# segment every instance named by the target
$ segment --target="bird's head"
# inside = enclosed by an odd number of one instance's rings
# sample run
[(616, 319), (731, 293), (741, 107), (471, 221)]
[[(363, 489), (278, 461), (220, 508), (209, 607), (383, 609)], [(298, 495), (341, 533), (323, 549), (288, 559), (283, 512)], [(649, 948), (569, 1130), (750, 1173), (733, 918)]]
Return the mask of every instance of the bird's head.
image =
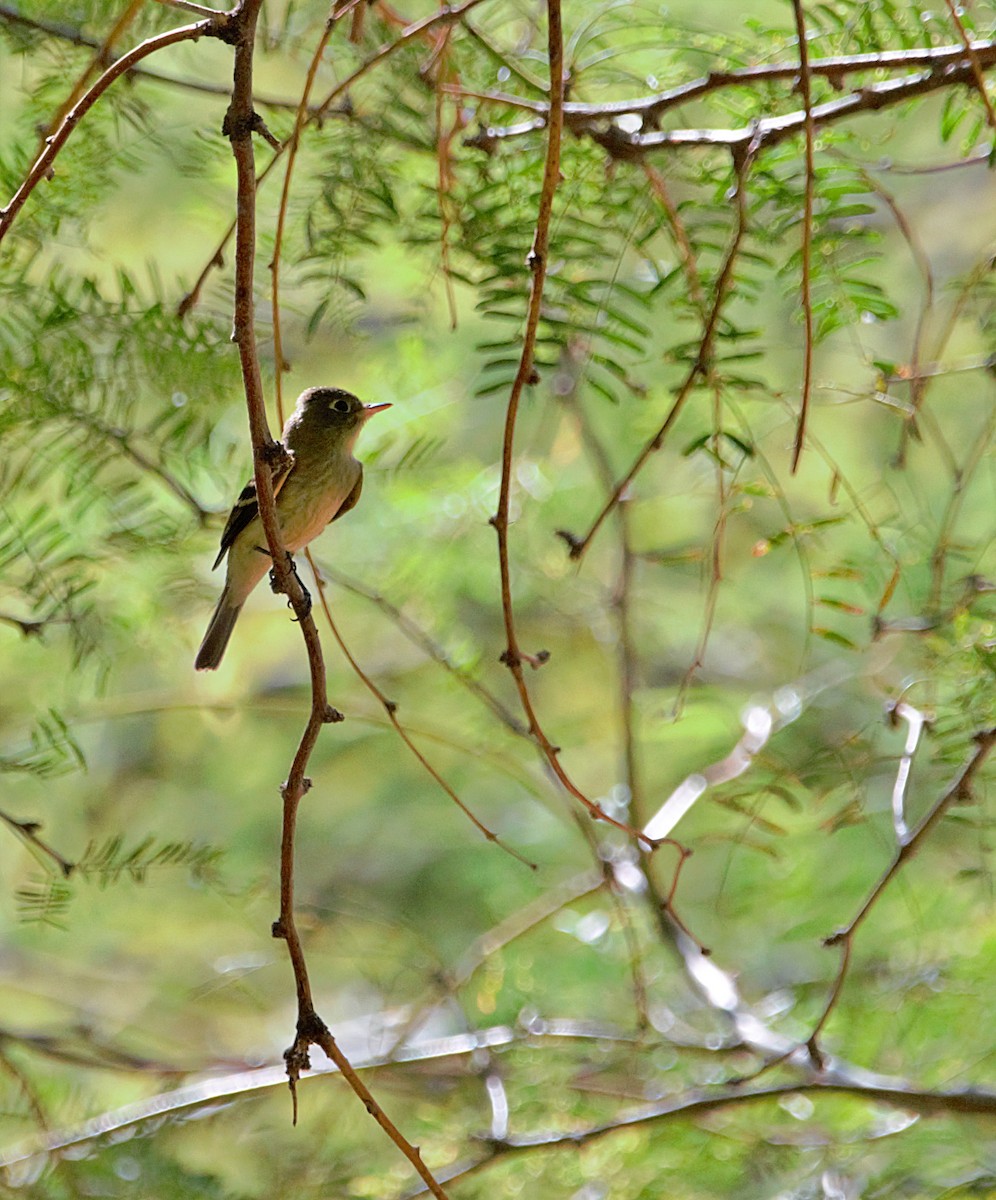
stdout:
[(330, 387), (314, 387), (303, 392), (296, 403), (301, 416), (322, 426), (349, 432), (357, 430), (375, 413), (391, 407), (389, 403), (365, 404), (354, 395), (342, 389)]
[[(302, 432), (330, 452), (341, 448), (347, 452), (351, 452), (363, 426), (370, 416), (391, 407), (390, 403), (365, 404), (354, 395), (344, 390), (330, 387), (318, 387), (305, 390), (298, 399), (295, 412), (289, 421), (284, 433), (290, 447), (298, 451)], [(292, 426), (298, 432), (291, 433)]]

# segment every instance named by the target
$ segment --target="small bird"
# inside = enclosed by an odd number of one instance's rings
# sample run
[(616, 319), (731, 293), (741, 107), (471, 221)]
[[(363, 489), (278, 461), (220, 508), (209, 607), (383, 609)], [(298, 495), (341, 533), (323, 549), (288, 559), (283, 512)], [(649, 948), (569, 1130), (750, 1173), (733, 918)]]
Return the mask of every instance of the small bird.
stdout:
[[(309, 544), (327, 525), (352, 509), (361, 497), (363, 469), (352, 453), (359, 433), (369, 417), (392, 406), (388, 403), (364, 405), (355, 395), (337, 388), (319, 387), (304, 390), (283, 429), (282, 443), (294, 456), (289, 470), (274, 479), (276, 506), (284, 547), (292, 554)], [(251, 480), (241, 493), (227, 520), (213, 569), (228, 555), (226, 583), (195, 660), (196, 670), (213, 670), (219, 666), (238, 616), (248, 596), (271, 567), (270, 553), (259, 514), (255, 483)]]

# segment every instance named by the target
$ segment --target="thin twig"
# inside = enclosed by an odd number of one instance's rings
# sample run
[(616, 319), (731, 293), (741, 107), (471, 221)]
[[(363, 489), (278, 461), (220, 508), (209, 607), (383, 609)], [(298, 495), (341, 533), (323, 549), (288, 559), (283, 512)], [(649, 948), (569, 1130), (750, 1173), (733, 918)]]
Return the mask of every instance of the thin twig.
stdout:
[(621, 478), (583, 538), (562, 534), (570, 547), (570, 557), (578, 561), (583, 557), (595, 535), (650, 457), (661, 448), (696, 383), (702, 378), (708, 378), (712, 368), (713, 347), (720, 316), (731, 287), (736, 260), (747, 229), (746, 183), (753, 155), (748, 153), (738, 164), (735, 180), (736, 223), (715, 285), (712, 303), (694, 361), (663, 423), (656, 433), (644, 446), (625, 475)]
[(975, 48), (967, 33), (954, 0), (945, 0), (949, 14), (964, 47), (967, 56), (970, 61), (975, 84), (985, 109), (987, 122), (990, 128), (996, 133), (996, 111), (988, 94), (982, 67)]
[(672, 197), (665, 178), (652, 164), (644, 160), (640, 164), (651, 187), (652, 192), (660, 202), (668, 217), (676, 245), (678, 249), (689, 290), (689, 295), (704, 317), (706, 301), (693, 249), (685, 226), (677, 206)]
[(322, 34), (313, 52), (297, 109), (293, 131), (285, 144), (288, 152), (275, 229), (273, 253), (270, 261), (272, 318), (276, 404), (279, 423), (283, 426), (285, 419), (282, 385), (283, 374), (288, 368), (283, 351), (282, 338), (279, 275), (283, 239), (290, 194), (290, 186), (301, 135), (308, 111), (308, 102), (321, 59), (332, 33), (338, 14), (332, 12), (326, 20)]
[(978, 732), (974, 739), (974, 749), (959, 773), (914, 828), (898, 839), (899, 844), (890, 863), (872, 887), (867, 897), (848, 924), (824, 940), (826, 946), (840, 946), (842, 953), (838, 971), (822, 1013), (807, 1040), (807, 1045), (817, 1067), (822, 1065), (822, 1056), (818, 1046), (818, 1040), (842, 992), (849, 966), (856, 933), (888, 886), (907, 862), (915, 856), (928, 836), (954, 803), (967, 800), (970, 796), (972, 783), (996, 742), (996, 728)]
[(323, 565), (321, 571), (323, 576), (338, 586), (369, 601), (389, 618), (404, 636), (448, 672), (462, 686), (475, 696), (514, 734), (531, 740), (527, 728), (499, 697), (473, 676), (454, 662), (443, 646), (403, 611), (376, 590), (336, 569)]
[(310, 566), (326, 621), (340, 649), (353, 671), (367, 689), (381, 705), (393, 728), (420, 764), (486, 839), (531, 869), (536, 870), (537, 866), (507, 844), (475, 815), (417, 747), (407, 729), (402, 725), (397, 716), (397, 704), (386, 696), (360, 665), (347, 646), (332, 615), (326, 594), (324, 581), (313, 559), (310, 549), (305, 549), (305, 555)]
[(0, 810), (0, 821), (42, 857), (50, 859), (56, 866), (63, 877), (68, 879), (73, 873), (77, 865), (68, 860), (40, 837), (38, 832), (41, 826), (37, 821), (21, 821)]
[(0, 210), (0, 242), (5, 237), (22, 207), (42, 179), (51, 177), (55, 159), (72, 132), (80, 121), (111, 84), (127, 72), (134, 64), (166, 47), (205, 36), (221, 37), (229, 28), (231, 17), (226, 13), (217, 17), (182, 27), (148, 38), (112, 64), (95, 82), (66, 115), (57, 131), (45, 139), (45, 146), (7, 206)]
[(512, 593), (508, 535), (512, 477), (514, 468), (514, 437), (519, 405), (525, 386), (535, 380), (534, 355), (546, 275), (550, 228), (554, 198), (559, 180), (564, 94), (563, 41), (559, 0), (548, 0), (547, 9), (551, 106), (547, 130), (547, 147), (533, 243), (526, 261), (532, 276), (520, 359), (507, 406), (503, 437), (501, 482), (497, 510), (491, 521), (497, 535), (503, 618), (507, 645), (501, 659), (511, 672), (529, 728), (553, 773), (568, 793), (584, 806), (593, 819), (605, 821), (634, 836), (634, 831), (609, 816), (577, 787), (559, 762), (557, 748), (549, 741), (536, 716), (522, 667), (524, 656), (519, 646), (516, 631)]
[(791, 462), (791, 474), (797, 473), (804, 445), (810, 404), (814, 334), (811, 286), (811, 262), (813, 195), (815, 180), (814, 157), (814, 125), (812, 111), (810, 66), (808, 54), (807, 33), (802, 0), (793, 0), (793, 5), (800, 59), (800, 79), (799, 86), (804, 105), (805, 153), (805, 177), (801, 241), (801, 279), (800, 283), (804, 330), (803, 374), (800, 407)]
[[(82, 73), (66, 98), (53, 114), (44, 130), (43, 141), (53, 134), (84, 92), (87, 83), (97, 69), (106, 67), (109, 61), (111, 49), (135, 18), (143, 5), (144, 0), (132, 0), (105, 38), (96, 48), (96, 53)], [(207, 15), (206, 10), (202, 15)]]
[[(664, 96), (596, 105), (570, 105), (565, 109), (564, 124), (575, 135), (590, 138), (615, 159), (639, 161), (647, 153), (691, 147), (721, 147), (742, 155), (750, 146), (759, 152), (777, 145), (805, 130), (808, 118), (816, 129), (868, 112), (878, 111), (959, 83), (974, 83), (974, 65), (987, 70), (996, 65), (996, 42), (973, 43), (974, 56), (970, 62), (963, 47), (945, 48), (939, 57), (928, 51), (916, 51), (908, 62), (919, 61), (930, 65), (926, 70), (902, 78), (867, 84), (842, 97), (803, 110), (763, 119), (737, 129), (695, 128), (659, 131), (654, 127), (660, 112), (734, 81), (729, 76), (721, 76), (721, 84), (705, 87), (702, 79)], [(527, 134), (546, 121), (547, 107), (542, 103), (488, 93), (484, 99), (541, 114), (536, 121), (509, 127), (487, 128), (467, 139), (466, 144), (489, 150), (501, 141)], [(644, 116), (644, 131), (628, 132), (615, 123), (617, 117), (628, 114)], [(798, 66), (757, 69), (755, 79), (798, 75)], [(817, 60), (810, 63), (810, 73), (833, 75), (833, 71), (818, 70), (826, 65)], [(867, 62), (859, 69), (868, 69), (876, 64)], [(744, 83), (742, 75), (735, 82)]]

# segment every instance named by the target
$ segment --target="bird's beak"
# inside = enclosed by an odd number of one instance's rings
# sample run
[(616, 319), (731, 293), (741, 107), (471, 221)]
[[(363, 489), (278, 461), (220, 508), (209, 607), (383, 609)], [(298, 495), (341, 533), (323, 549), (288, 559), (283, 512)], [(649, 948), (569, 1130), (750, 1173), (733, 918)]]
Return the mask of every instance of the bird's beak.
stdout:
[(393, 406), (389, 401), (377, 404), (368, 404), (364, 406), (364, 419), (366, 419), (378, 412), (385, 410)]

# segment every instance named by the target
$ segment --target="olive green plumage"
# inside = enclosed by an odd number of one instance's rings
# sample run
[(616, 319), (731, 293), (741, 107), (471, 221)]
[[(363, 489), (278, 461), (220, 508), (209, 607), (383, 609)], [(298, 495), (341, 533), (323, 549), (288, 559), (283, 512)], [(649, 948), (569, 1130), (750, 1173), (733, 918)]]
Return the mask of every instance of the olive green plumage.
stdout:
[[(327, 525), (353, 508), (360, 498), (363, 476), (361, 464), (352, 456), (355, 443), (367, 419), (390, 404), (364, 405), (357, 397), (341, 389), (322, 387), (303, 391), (285, 425), (281, 440), (294, 457), (290, 470), (275, 479), (276, 508), (284, 547), (293, 554), (308, 545)], [(226, 523), (215, 567), (227, 556), (226, 583), (195, 660), (196, 670), (213, 670), (219, 666), (239, 613), (249, 595), (272, 565), (259, 513), (254, 482), (250, 481), (241, 493)]]

